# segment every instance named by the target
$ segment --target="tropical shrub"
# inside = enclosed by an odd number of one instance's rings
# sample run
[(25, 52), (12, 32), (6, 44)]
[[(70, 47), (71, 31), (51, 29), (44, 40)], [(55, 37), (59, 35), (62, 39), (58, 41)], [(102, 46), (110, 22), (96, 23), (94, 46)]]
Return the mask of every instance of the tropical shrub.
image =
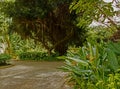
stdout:
[(11, 55), (15, 58), (17, 58), (20, 53), (26, 52), (30, 51), (29, 52), (33, 51), (36, 52), (40, 51), (41, 52), (46, 52), (45, 47), (44, 49), (40, 43), (33, 41), (35, 40), (29, 39), (23, 39), (22, 36), (21, 38), (19, 34), (15, 33), (11, 33), (10, 36), (11, 50)]
[(70, 82), (74, 87), (74, 89), (119, 89), (120, 86), (118, 85), (120, 82), (120, 77), (119, 73), (120, 65), (119, 60), (120, 50), (119, 43), (114, 43), (110, 42), (108, 43), (104, 43), (98, 44), (96, 43), (93, 45), (92, 46), (89, 42), (86, 46), (80, 47), (78, 52), (76, 53), (74, 53), (68, 52), (68, 54), (66, 58), (65, 56), (66, 60), (66, 65), (63, 67), (61, 68), (65, 69), (63, 70), (69, 72), (69, 77), (68, 75), (69, 80), (69, 84)]
[(0, 65), (4, 65), (8, 63), (8, 62), (11, 58), (10, 55), (6, 54), (0, 54)]
[(109, 74), (108, 80), (107, 81), (107, 85), (108, 89), (119, 89), (120, 87), (120, 73), (119, 75), (120, 70), (119, 72), (117, 72), (114, 74)]
[(90, 30), (86, 33), (88, 34), (87, 41), (89, 41), (91, 44), (93, 41), (93, 45), (95, 41), (99, 42), (103, 40), (106, 41), (108, 41), (113, 34), (115, 31), (116, 33), (116, 31), (115, 27), (110, 27), (112, 28), (101, 26), (95, 26), (97, 27), (92, 27), (88, 29)]
[(40, 60), (46, 57), (48, 55), (46, 53), (38, 52), (24, 52), (19, 54), (19, 58), (22, 60)]
[(54, 54), (56, 53), (49, 55), (47, 53), (41, 52), (22, 52), (24, 53), (20, 53), (19, 56), (20, 60), (31, 60), (44, 61), (62, 61), (62, 59), (59, 59), (57, 58), (58, 54)]

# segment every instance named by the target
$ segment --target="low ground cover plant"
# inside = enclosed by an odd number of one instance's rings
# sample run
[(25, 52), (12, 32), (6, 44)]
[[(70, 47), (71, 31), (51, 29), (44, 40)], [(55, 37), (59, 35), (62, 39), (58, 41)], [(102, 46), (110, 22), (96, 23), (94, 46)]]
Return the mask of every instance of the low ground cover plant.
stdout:
[(8, 64), (8, 63), (11, 58), (12, 57), (8, 54), (0, 54), (0, 65), (4, 65)]
[(45, 57), (46, 57), (46, 53), (38, 52), (23, 52), (19, 54), (19, 58), (22, 60), (40, 60)]
[(68, 78), (69, 82), (73, 87), (74, 85), (74, 89), (120, 89), (120, 55), (120, 43), (114, 43), (110, 42), (106, 43), (96, 43), (93, 45), (92, 45), (88, 42), (86, 46), (80, 47), (76, 53), (70, 52), (69, 51), (67, 57), (63, 57), (66, 59), (66, 65), (63, 67), (62, 68), (63, 70), (69, 72)]
[(42, 61), (62, 61), (62, 59), (59, 59), (57, 58), (58, 54), (56, 53), (49, 55), (47, 53), (41, 52), (23, 52), (19, 54), (19, 59), (22, 60), (29, 60)]

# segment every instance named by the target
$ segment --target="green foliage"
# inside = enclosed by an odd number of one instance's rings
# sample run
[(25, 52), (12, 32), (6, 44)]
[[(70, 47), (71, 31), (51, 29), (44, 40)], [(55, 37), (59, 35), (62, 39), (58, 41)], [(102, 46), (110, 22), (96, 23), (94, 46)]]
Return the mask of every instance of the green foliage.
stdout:
[(120, 55), (120, 42), (115, 43), (111, 42), (110, 41), (108, 47), (109, 45), (109, 47), (115, 54)]
[(109, 74), (109, 76), (107, 82), (108, 89), (119, 89), (120, 87), (120, 74), (119, 73), (120, 71), (119, 71), (114, 74)]
[(42, 52), (46, 52), (46, 50), (42, 47), (40, 43), (38, 43), (31, 39), (22, 39), (20, 35), (16, 33), (12, 33), (14, 34), (10, 34), (10, 36), (11, 48), (12, 54), (11, 52), (12, 56), (17, 57), (18, 55), (19, 54), (25, 52), (29, 52), (27, 51), (32, 52), (33, 51), (38, 52), (38, 51)]
[[(77, 53), (73, 53), (69, 52), (67, 57), (65, 57), (66, 61), (66, 66), (63, 67), (64, 70), (70, 73), (69, 76), (69, 82), (71, 82), (73, 86), (74, 84), (75, 89), (108, 89), (109, 86), (109, 89), (115, 88), (113, 89), (119, 89), (120, 75), (118, 75), (120, 67), (119, 59), (118, 56), (120, 56), (113, 51), (111, 51), (117, 49), (115, 48), (116, 46), (113, 47), (113, 45), (117, 44), (118, 46), (118, 43), (111, 43), (111, 42), (106, 44), (104, 43), (98, 43), (100, 44), (94, 43), (96, 44), (92, 45), (89, 43), (85, 46), (81, 47)], [(110, 79), (115, 78), (112, 80)], [(112, 45), (112, 49), (111, 47)], [(120, 54), (120, 51), (119, 52)]]
[(116, 30), (114, 27), (108, 28), (110, 27), (98, 26), (96, 27), (90, 27), (88, 33), (87, 31), (88, 36), (87, 37), (87, 41), (88, 41), (94, 44), (94, 42), (98, 41), (97, 42), (105, 41), (109, 40), (109, 39), (113, 34)]
[[(70, 6), (70, 8), (71, 12), (75, 12), (77, 14), (78, 18), (77, 17), (78, 25), (85, 24), (91, 24), (92, 21), (95, 20), (101, 23), (105, 23), (103, 22), (107, 19), (109, 20), (111, 24), (115, 26), (116, 25), (112, 19), (108, 17), (113, 17), (115, 14), (115, 12), (112, 5), (114, 3), (112, 2), (108, 2), (110, 3), (103, 1), (105, 0), (74, 0)], [(120, 1), (116, 2), (117, 3)]]
[[(79, 26), (76, 26), (76, 21), (74, 21), (76, 17), (75, 13), (70, 13), (69, 6), (72, 1), (73, 0), (61, 0), (63, 1), (57, 0), (27, 0), (29, 1), (23, 0), (15, 0), (15, 2), (5, 2), (0, 3), (1, 7), (2, 7), (1, 11), (7, 16), (11, 18), (12, 18), (12, 25), (10, 26), (12, 31), (19, 33), (23, 38), (31, 38), (41, 43), (47, 50), (49, 54), (54, 50), (55, 52), (59, 52), (60, 56), (61, 55), (65, 54), (69, 44), (73, 43), (78, 45), (78, 39), (80, 45), (84, 42), (86, 37), (85, 38), (86, 31), (83, 31), (87, 28), (82, 28), (83, 25)], [(74, 40), (69, 40), (72, 39)], [(77, 38), (77, 42), (76, 40)]]
[(24, 52), (19, 54), (19, 58), (22, 60), (40, 60), (44, 59), (47, 55), (46, 53), (38, 52)]
[[(1, 47), (2, 49), (5, 53), (9, 53), (10, 55), (10, 47), (9, 34), (9, 29), (8, 31), (9, 25), (10, 25), (12, 20), (10, 18), (6, 17), (5, 16), (1, 11), (0, 14), (0, 43), (5, 45), (3, 46), (5, 47)], [(0, 8), (1, 10), (1, 6)]]
[(0, 54), (0, 65), (2, 65), (7, 64), (7, 63), (11, 58), (11, 56), (7, 54)]
[(41, 52), (22, 52), (24, 53), (20, 53), (19, 56), (20, 60), (29, 60), (42, 61), (62, 61), (62, 59), (59, 59), (57, 58), (58, 54), (54, 54), (48, 55), (47, 53)]

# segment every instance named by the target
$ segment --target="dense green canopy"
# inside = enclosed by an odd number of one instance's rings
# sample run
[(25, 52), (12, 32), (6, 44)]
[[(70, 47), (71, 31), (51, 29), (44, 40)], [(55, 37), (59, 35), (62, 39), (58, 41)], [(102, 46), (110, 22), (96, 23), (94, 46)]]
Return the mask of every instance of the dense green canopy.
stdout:
[(44, 47), (48, 50), (49, 54), (50, 54), (53, 49), (61, 55), (62, 55), (67, 52), (66, 51), (68, 47), (69, 44), (73, 44), (73, 43), (77, 45), (81, 45), (85, 39), (85, 34), (84, 34), (86, 31), (84, 26), (78, 27), (76, 26), (76, 22), (75, 20), (76, 16), (74, 13), (70, 13), (69, 6), (72, 0), (61, 0), (63, 1), (57, 0), (17, 0), (14, 2), (5, 2), (3, 7), (2, 9), (3, 11), (6, 15), (7, 16), (11, 18), (12, 16), (12, 22), (11, 29), (14, 31), (18, 32), (22, 37), (26, 38), (30, 37), (29, 38), (35, 39), (34, 40), (42, 43)]
[(11, 30), (18, 32), (22, 37), (27, 38), (29, 38), (28, 37), (33, 39), (36, 41), (41, 42), (44, 47), (48, 50), (49, 54), (50, 54), (53, 49), (61, 55), (62, 55), (67, 52), (66, 51), (68, 47), (69, 44), (74, 44), (78, 46), (82, 44), (85, 41), (86, 37), (86, 26), (89, 26), (93, 20), (100, 21), (98, 22), (103, 22), (107, 19), (109, 20), (111, 24), (117, 27), (113, 20), (110, 18), (113, 17), (115, 14), (115, 12), (112, 6), (112, 2), (108, 3), (109, 2), (104, 2), (104, 0), (16, 0), (14, 1), (7, 1), (1, 4), (2, 5), (2, 9), (1, 9), (4, 14), (9, 17), (13, 19), (12, 20)]

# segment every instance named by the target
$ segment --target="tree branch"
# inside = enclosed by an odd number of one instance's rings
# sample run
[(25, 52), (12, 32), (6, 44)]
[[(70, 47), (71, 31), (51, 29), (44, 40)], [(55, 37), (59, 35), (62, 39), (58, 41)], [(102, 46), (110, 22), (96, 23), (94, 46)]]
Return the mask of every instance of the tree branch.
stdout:
[(105, 15), (106, 18), (107, 16), (107, 18), (110, 22), (112, 24), (116, 27), (117, 31), (118, 29), (117, 24), (104, 12), (99, 6), (95, 6), (100, 10), (101, 13)]

